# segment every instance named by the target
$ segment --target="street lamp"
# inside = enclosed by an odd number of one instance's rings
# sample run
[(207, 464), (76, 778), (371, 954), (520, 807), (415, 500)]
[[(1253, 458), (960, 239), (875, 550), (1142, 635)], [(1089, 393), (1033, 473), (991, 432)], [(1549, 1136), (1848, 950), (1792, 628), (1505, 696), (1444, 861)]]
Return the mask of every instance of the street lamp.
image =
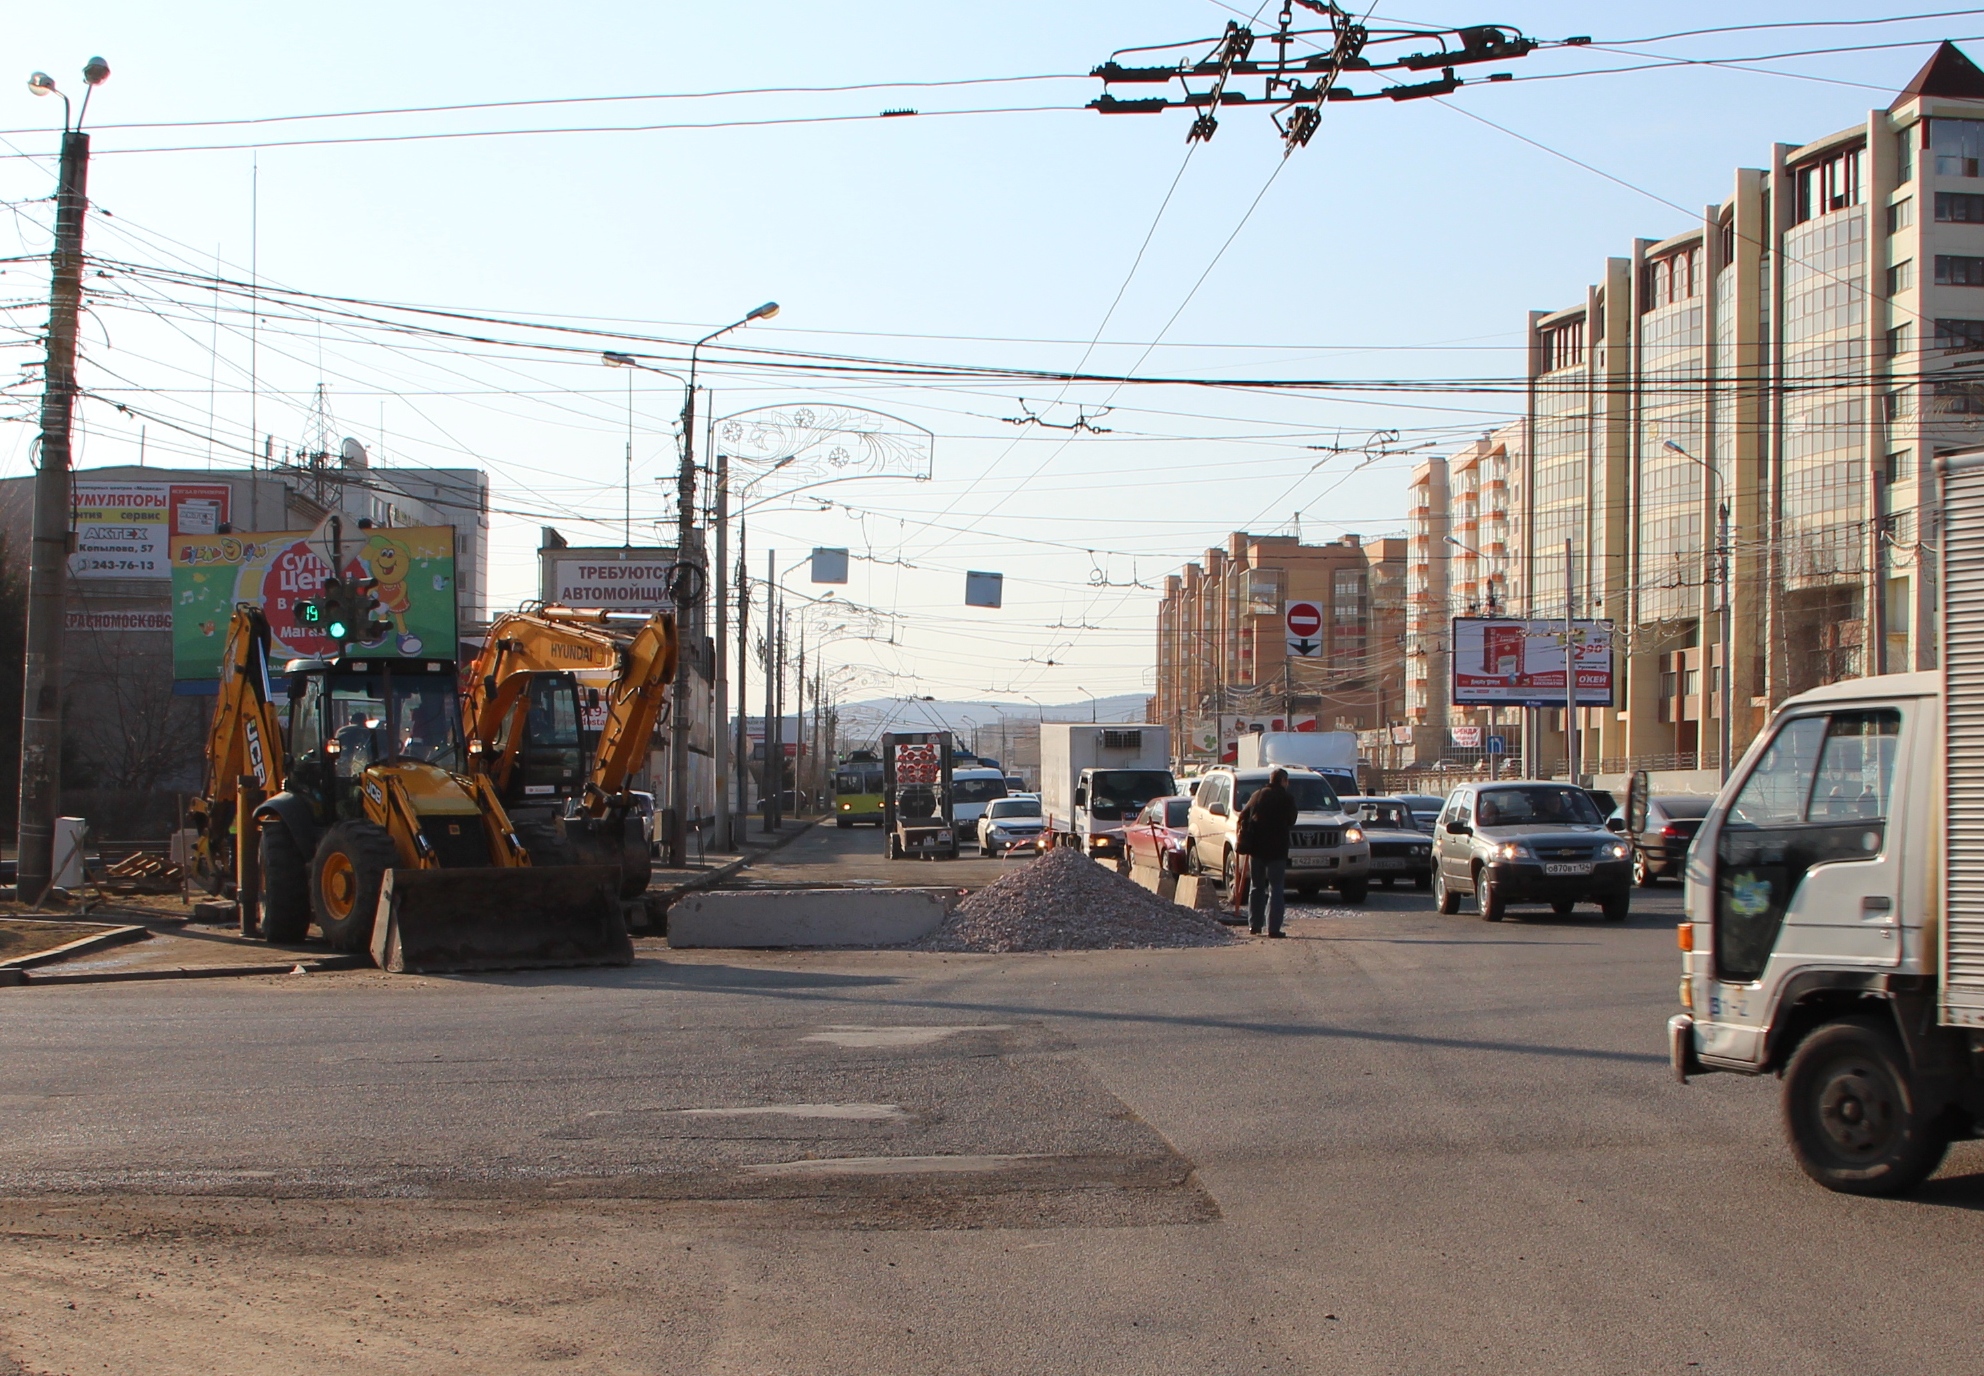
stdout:
[(1719, 632), (1721, 661), (1717, 690), (1719, 715), (1718, 749), (1720, 781), (1726, 783), (1730, 775), (1733, 738), (1733, 669), (1732, 614), (1729, 589), (1729, 538), (1730, 506), (1722, 489), (1720, 476), (1714, 466), (1692, 454), (1672, 439), (1663, 441), (1663, 448), (1703, 468), (1714, 485), (1711, 493), (1718, 503), (1718, 527), (1715, 554), (1720, 619)]
[(1090, 697), (1091, 701), (1091, 723), (1094, 724), (1097, 720), (1097, 701), (1096, 696), (1083, 687), (1078, 685), (1077, 690)]
[[(695, 482), (694, 453), (696, 376), (700, 348), (720, 336), (749, 323), (777, 315), (778, 303), (768, 301), (734, 322), (704, 336), (693, 344), (682, 416), (682, 446), (678, 482), (678, 498), (676, 560), (679, 569), (672, 588), (680, 628), (688, 619), (684, 614), (692, 592), (700, 596), (689, 577), (694, 520)], [(679, 869), (686, 861), (688, 762), (689, 673), (679, 671), (675, 680), (670, 728), (670, 761), (672, 813), (668, 830), (668, 864)]]

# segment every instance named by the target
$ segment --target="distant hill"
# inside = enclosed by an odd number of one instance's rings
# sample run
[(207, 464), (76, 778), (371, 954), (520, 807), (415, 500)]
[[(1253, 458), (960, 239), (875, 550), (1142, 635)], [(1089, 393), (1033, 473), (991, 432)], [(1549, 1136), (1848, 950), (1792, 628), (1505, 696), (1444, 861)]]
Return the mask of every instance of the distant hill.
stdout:
[[(1034, 723), (1040, 720), (1090, 722), (1092, 705), (1086, 697), (1076, 704), (1047, 704), (1041, 709), (1030, 703), (979, 701), (907, 701), (900, 699), (871, 699), (840, 705), (840, 736), (848, 743), (875, 739), (885, 730), (948, 729), (967, 738), (974, 725), (982, 731), (997, 728), (1003, 719), (1009, 728), (1020, 723)], [(1094, 721), (1142, 721), (1148, 696), (1140, 693), (1099, 697), (1093, 704)]]

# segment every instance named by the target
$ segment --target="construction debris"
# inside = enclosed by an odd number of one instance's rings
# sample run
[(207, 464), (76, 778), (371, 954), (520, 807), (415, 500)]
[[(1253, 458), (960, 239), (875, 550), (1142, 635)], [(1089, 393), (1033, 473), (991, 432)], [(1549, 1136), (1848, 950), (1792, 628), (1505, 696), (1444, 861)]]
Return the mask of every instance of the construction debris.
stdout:
[(1057, 848), (963, 900), (933, 935), (917, 945), (919, 949), (955, 952), (1007, 952), (1217, 946), (1234, 939), (1213, 917), (1162, 899), (1069, 848)]
[(126, 857), (103, 871), (103, 877), (93, 885), (104, 895), (129, 896), (140, 894), (175, 894), (183, 891), (184, 877), (181, 868), (159, 853), (139, 851)]

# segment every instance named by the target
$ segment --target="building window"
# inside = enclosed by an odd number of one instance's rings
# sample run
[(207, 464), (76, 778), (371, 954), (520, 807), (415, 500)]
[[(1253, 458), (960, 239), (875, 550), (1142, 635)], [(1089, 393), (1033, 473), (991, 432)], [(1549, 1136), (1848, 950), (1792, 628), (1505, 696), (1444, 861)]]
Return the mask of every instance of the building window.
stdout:
[[(1913, 197), (1906, 197), (1890, 205), (1887, 211), (1887, 232), (1892, 235), (1913, 224)], [(1939, 195), (1937, 202), (1938, 218), (1943, 220), (1943, 196)]]
[(1943, 414), (1984, 414), (1984, 383), (1972, 381), (1938, 381), (1934, 388), (1933, 412)]
[(1931, 122), (1929, 146), (1934, 157), (1936, 175), (1941, 176), (1975, 178), (1979, 176), (1980, 156), (1984, 156), (1984, 121), (1955, 119), (1936, 119)]
[(1935, 332), (1934, 347), (1942, 352), (1958, 352), (1984, 349), (1984, 320), (1938, 318), (1934, 323)]
[(1643, 312), (1696, 297), (1700, 289), (1700, 247), (1696, 246), (1650, 260), (1643, 270), (1641, 305)]
[(1699, 670), (1691, 668), (1686, 670), (1683, 675), (1682, 696), (1695, 696), (1699, 691)]
[(1887, 271), (1887, 292), (1891, 296), (1913, 289), (1914, 284), (1914, 273), (1912, 260), (1906, 260), (1890, 267)]
[(1915, 129), (1911, 127), (1895, 134), (1897, 161), (1897, 183), (1905, 184), (1912, 180)]
[(1545, 373), (1582, 364), (1585, 360), (1585, 320), (1581, 317), (1541, 331), (1542, 361), (1541, 371)]
[(1957, 255), (1935, 255), (1935, 280), (1938, 285), (1984, 286), (1984, 257)]
[(1901, 357), (1912, 350), (1912, 324), (1906, 322), (1887, 330), (1887, 339), (1888, 353), (1890, 357)]
[(1984, 194), (1937, 192), (1935, 200), (1935, 217), (1938, 222), (1961, 223), (1984, 223)]
[(1882, 400), (1884, 420), (1892, 422), (1912, 417), (1913, 411), (1911, 394), (1906, 391), (1896, 391), (1883, 394)]
[(1672, 671), (1665, 671), (1660, 674), (1660, 687), (1659, 696), (1663, 699), (1671, 699), (1677, 695), (1677, 687), (1678, 675)]
[(1910, 451), (1902, 450), (1887, 455), (1884, 464), (1884, 482), (1891, 487), (1905, 481), (1908, 475)]
[(1796, 220), (1800, 223), (1860, 203), (1863, 150), (1856, 148), (1828, 156), (1798, 169), (1796, 175), (1797, 211)]

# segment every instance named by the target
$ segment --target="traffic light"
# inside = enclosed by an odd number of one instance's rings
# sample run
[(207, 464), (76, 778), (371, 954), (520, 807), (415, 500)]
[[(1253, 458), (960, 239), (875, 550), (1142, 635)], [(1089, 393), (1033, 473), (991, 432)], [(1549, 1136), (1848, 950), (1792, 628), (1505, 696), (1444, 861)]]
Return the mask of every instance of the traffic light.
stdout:
[(354, 643), (370, 643), (383, 637), (391, 624), (379, 613), (380, 601), (374, 593), (378, 581), (372, 577), (346, 581), (335, 576), (327, 578), (319, 594), (300, 603), (297, 610), (299, 624), (319, 630), (342, 650)]

